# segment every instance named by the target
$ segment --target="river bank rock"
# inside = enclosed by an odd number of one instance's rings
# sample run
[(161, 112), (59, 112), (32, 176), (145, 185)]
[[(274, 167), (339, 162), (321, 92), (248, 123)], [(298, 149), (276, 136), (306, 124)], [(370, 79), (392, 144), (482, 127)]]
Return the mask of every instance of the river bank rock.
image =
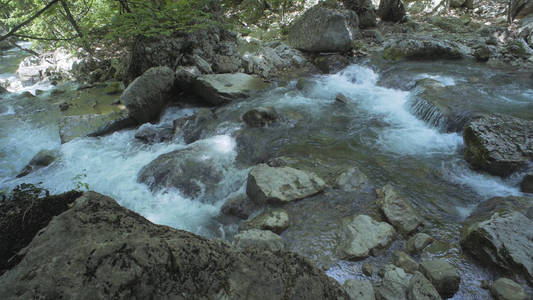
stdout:
[(443, 259), (434, 259), (436, 260), (425, 261), (420, 264), (420, 270), (423, 275), (431, 282), (440, 295), (444, 298), (450, 298), (458, 291), (461, 279), (455, 267)]
[(234, 246), (241, 249), (248, 249), (253, 248), (271, 251), (275, 252), (284, 250), (284, 243), (281, 237), (269, 230), (251, 229), (242, 231), (234, 236), (232, 244)]
[(529, 128), (533, 128), (533, 121), (524, 120), (510, 116), (497, 114), (485, 114), (469, 122), (464, 130), (463, 136), (466, 147), (465, 158), (474, 169), (485, 171), (490, 174), (505, 177), (510, 175), (517, 170), (527, 165), (533, 155), (533, 137), (533, 132), (524, 129)]
[(504, 198), (496, 197), (481, 203), (467, 220), (463, 226), (460, 243), (464, 250), (468, 252), (478, 260), (490, 266), (494, 266), (507, 272), (524, 275), (529, 281), (533, 282), (533, 258), (530, 254), (533, 247), (533, 205), (530, 198), (524, 197), (508, 197)]
[(173, 70), (167, 67), (155, 67), (148, 70), (132, 82), (123, 93), (120, 98), (120, 102), (125, 105), (128, 110), (130, 117), (136, 121), (138, 125), (158, 119), (165, 106), (172, 100), (175, 86), (175, 74)]
[(420, 218), (416, 213), (412, 205), (398, 193), (396, 189), (391, 184), (387, 184), (382, 188), (376, 190), (377, 199), (376, 200), (378, 206), (389, 222), (401, 232), (405, 234), (409, 234), (416, 230), (421, 224)]
[(325, 189), (326, 184), (323, 180), (313, 173), (303, 171), (288, 167), (280, 167), (276, 168), (263, 164), (253, 167), (248, 176), (246, 191), (249, 198), (258, 203), (283, 203), (301, 199), (318, 193)]
[(431, 283), (423, 274), (419, 272), (415, 272), (414, 276), (412, 276), (409, 282), (408, 289), (408, 300), (440, 300), (442, 299), (439, 294), (435, 288)]
[(395, 231), (393, 227), (387, 223), (383, 222), (378, 222), (366, 215), (358, 215), (343, 220), (340, 236), (341, 236), (340, 247), (341, 255), (347, 259), (360, 259), (368, 257), (374, 249), (382, 249), (387, 247), (392, 241), (395, 235)]
[(23, 177), (36, 170), (49, 165), (53, 163), (57, 158), (59, 152), (52, 150), (42, 150), (37, 153), (16, 177), (18, 178)]
[(349, 279), (344, 282), (343, 286), (350, 298), (350, 300), (375, 300), (375, 296), (374, 289), (371, 282), (368, 280), (361, 280)]
[(311, 52), (332, 52), (345, 51), (352, 48), (355, 36), (358, 31), (358, 22), (357, 15), (354, 11), (330, 9), (317, 5), (307, 11), (297, 20), (292, 24), (289, 30), (289, 44), (299, 50)]
[(76, 200), (71, 208), (55, 218), (19, 254), (22, 258), (18, 264), (0, 277), (0, 293), (4, 299), (37, 298), (59, 298), (102, 299), (147, 298), (154, 297), (184, 299), (281, 299), (285, 297), (308, 299), (347, 299), (347, 295), (336, 282), (299, 255), (286, 252), (273, 252), (256, 249), (240, 250), (221, 242), (208, 240), (190, 233), (151, 223), (140, 215), (121, 207), (112, 199), (93, 192), (88, 192)]
[(202, 146), (198, 145), (183, 149), (176, 150), (159, 156), (140, 170), (137, 178), (138, 182), (145, 183), (154, 191), (171, 188), (176, 188), (186, 196), (195, 198), (202, 197), (203, 201), (207, 201), (214, 200), (218, 184), (223, 178), (223, 172), (216, 167), (216, 163), (213, 157), (199, 155)]
[(228, 103), (235, 99), (249, 97), (251, 93), (260, 91), (267, 88), (268, 84), (263, 80), (256, 76), (243, 73), (235, 73), (231, 74), (210, 74), (198, 76), (194, 81), (193, 90), (199, 96), (207, 103), (213, 105), (219, 105)]
[(513, 281), (509, 279), (505, 278), (498, 278), (492, 285), (490, 289), (494, 297), (498, 300), (525, 300), (527, 296), (523, 289), (520, 285)]
[(250, 220), (243, 222), (240, 227), (243, 230), (252, 229), (269, 230), (277, 234), (281, 234), (284, 230), (288, 228), (290, 223), (289, 216), (285, 210), (281, 209), (275, 209), (270, 211), (267, 211), (257, 216)]
[(468, 51), (464, 46), (454, 42), (443, 40), (439, 40), (431, 38), (417, 37), (410, 38), (398, 39), (385, 43), (383, 55), (386, 59), (391, 61), (403, 59), (412, 60), (424, 60), (447, 59), (458, 59), (464, 57)]

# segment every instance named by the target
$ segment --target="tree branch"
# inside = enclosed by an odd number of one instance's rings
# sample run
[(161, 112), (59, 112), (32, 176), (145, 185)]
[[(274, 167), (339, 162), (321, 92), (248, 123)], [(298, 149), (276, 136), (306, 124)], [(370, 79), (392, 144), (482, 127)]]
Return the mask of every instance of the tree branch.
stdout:
[(13, 34), (19, 30), (23, 27), (30, 23), (51, 7), (56, 3), (60, 1), (61, 0), (53, 0), (35, 14), (26, 20), (12, 28), (8, 33), (2, 36), (0, 36), (0, 41), (2, 41), (13, 35)]

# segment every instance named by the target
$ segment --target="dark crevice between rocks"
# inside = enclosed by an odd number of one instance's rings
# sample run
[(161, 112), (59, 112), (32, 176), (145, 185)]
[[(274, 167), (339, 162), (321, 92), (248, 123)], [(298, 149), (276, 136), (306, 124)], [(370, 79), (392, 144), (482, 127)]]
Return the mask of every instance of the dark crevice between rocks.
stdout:
[(33, 239), (36, 234), (50, 222), (53, 217), (58, 215), (67, 210), (70, 206), (82, 193), (78, 191), (72, 191), (57, 195), (50, 196), (47, 191), (28, 184), (23, 184), (14, 189), (11, 195), (6, 199), (0, 200), (0, 276), (5, 272), (18, 264), (23, 257), (16, 254), (21, 250), (28, 245)]

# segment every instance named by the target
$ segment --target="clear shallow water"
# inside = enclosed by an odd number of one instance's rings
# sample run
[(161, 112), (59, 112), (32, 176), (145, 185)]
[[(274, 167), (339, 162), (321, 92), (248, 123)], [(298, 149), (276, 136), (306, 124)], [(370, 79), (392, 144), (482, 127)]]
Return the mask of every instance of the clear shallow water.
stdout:
[[(181, 136), (176, 136), (172, 141), (148, 146), (135, 139), (135, 130), (124, 130), (101, 138), (83, 138), (61, 145), (53, 115), (46, 117), (21, 116), (18, 111), (26, 109), (15, 99), (0, 100), (0, 105), (17, 108), (0, 115), (0, 189), (10, 189), (23, 182), (38, 183), (54, 192), (63, 192), (77, 187), (79, 183), (88, 184), (90, 189), (111, 196), (121, 204), (141, 214), (153, 222), (191, 231), (206, 236), (225, 236), (231, 234), (217, 216), (227, 196), (243, 193), (249, 166), (264, 160), (259, 159), (253, 163), (241, 161), (243, 143), (238, 137), (248, 132), (259, 145), (251, 152), (259, 152), (268, 147), (270, 157), (283, 156), (298, 158), (302, 168), (311, 169), (331, 183), (343, 171), (353, 166), (360, 168), (377, 187), (390, 181), (410, 198), (427, 221), (441, 224), (427, 230), (436, 238), (456, 242), (461, 220), (468, 216), (477, 203), (494, 196), (520, 195), (517, 185), (521, 175), (505, 180), (471, 171), (462, 157), (463, 141), (458, 133), (443, 133), (411, 115), (407, 104), (410, 92), (379, 86), (380, 75), (369, 67), (353, 65), (336, 74), (309, 78), (309, 85), (301, 91), (295, 89), (295, 81), (275, 88), (261, 95), (217, 109), (217, 119), (207, 124), (200, 140), (190, 145), (185, 145)], [(374, 193), (346, 194), (332, 189), (322, 195), (287, 205), (292, 226), (282, 235), (290, 249), (303, 254), (329, 267), (328, 274), (340, 281), (356, 276), (360, 264), (341, 261), (335, 258), (336, 233), (342, 217), (357, 213), (370, 213), (374, 204)], [(212, 204), (186, 197), (178, 190), (168, 189), (154, 193), (145, 185), (137, 182), (137, 175), (142, 168), (160, 155), (188, 147), (196, 147), (199, 156), (214, 160), (217, 168), (223, 172), (225, 178), (219, 186), (221, 197)], [(281, 117), (280, 123), (270, 128), (249, 129), (240, 120), (243, 113), (258, 106), (273, 106)], [(20, 179), (13, 178), (40, 149), (58, 149), (60, 158), (50, 166)], [(450, 73), (437, 74), (424, 69), (411, 72), (412, 77), (433, 78), (451, 86), (464, 81), (464, 74)], [(142, 126), (166, 126), (174, 120), (194, 113), (196, 108), (169, 108), (158, 124)], [(466, 286), (478, 285), (478, 279), (489, 276), (484, 270), (463, 264)], [(507, 93), (509, 99), (527, 105), (531, 91), (517, 84), (516, 91)], [(502, 94), (485, 89), (487, 100), (501, 104)], [(351, 99), (345, 106), (334, 101), (338, 92)], [(448, 249), (436, 255), (458, 258), (458, 250)], [(400, 248), (402, 242), (396, 241), (387, 253)], [(459, 299), (469, 294), (469, 290), (463, 290), (454, 298)], [(387, 255), (369, 260), (382, 261)], [(43, 101), (40, 97), (27, 101)]]

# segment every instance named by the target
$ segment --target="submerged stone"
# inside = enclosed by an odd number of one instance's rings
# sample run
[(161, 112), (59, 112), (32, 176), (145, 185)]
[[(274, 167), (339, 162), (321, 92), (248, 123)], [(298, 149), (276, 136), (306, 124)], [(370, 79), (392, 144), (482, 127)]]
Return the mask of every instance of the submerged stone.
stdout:
[(393, 227), (387, 223), (383, 222), (378, 222), (366, 215), (358, 215), (343, 220), (343, 224), (341, 230), (341, 234), (340, 249), (343, 256), (347, 259), (352, 259), (356, 260), (368, 257), (374, 249), (382, 249), (387, 247), (392, 241), (396, 232)]

